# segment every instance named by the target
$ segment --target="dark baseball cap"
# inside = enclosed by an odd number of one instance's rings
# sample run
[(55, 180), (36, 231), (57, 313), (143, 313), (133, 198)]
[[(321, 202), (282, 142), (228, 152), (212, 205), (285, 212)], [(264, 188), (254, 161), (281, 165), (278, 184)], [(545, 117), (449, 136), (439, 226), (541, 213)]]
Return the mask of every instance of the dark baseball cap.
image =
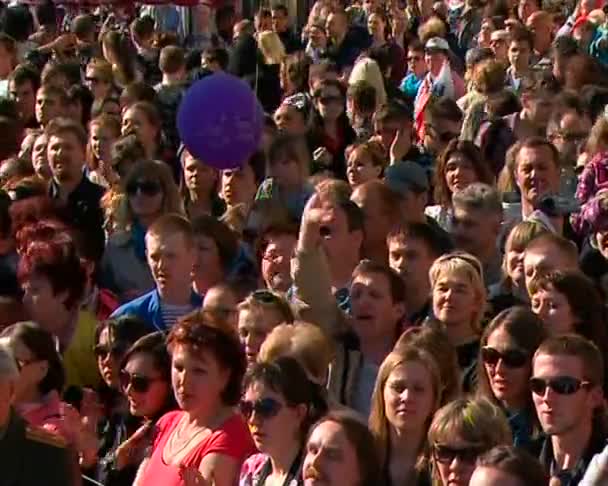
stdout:
[(429, 178), (426, 170), (416, 162), (408, 161), (400, 161), (391, 165), (386, 168), (384, 178), (386, 186), (390, 188), (393, 192), (403, 195), (408, 191), (419, 193), (428, 191), (429, 187)]

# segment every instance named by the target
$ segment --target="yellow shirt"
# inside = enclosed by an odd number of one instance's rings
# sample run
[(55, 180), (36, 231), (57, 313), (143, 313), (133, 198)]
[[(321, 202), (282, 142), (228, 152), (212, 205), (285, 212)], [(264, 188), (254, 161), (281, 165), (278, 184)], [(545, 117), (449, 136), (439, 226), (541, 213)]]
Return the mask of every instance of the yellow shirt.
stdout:
[(66, 375), (66, 388), (70, 386), (89, 387), (98, 387), (100, 380), (96, 359), (93, 351), (95, 344), (95, 331), (98, 324), (94, 315), (88, 311), (84, 310), (80, 310), (76, 327), (72, 340), (63, 354), (63, 358)]

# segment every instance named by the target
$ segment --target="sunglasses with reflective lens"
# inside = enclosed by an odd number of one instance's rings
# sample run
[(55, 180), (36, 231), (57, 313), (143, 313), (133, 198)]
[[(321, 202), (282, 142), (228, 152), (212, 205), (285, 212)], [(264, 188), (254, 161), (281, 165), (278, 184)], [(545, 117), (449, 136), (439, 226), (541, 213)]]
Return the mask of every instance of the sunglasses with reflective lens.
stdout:
[(242, 414), (246, 420), (250, 420), (255, 411), (256, 417), (266, 420), (273, 418), (279, 413), (283, 405), (273, 398), (268, 397), (255, 401), (241, 401), (240, 408)]
[(532, 392), (537, 395), (544, 395), (547, 388), (548, 387), (556, 393), (562, 395), (570, 395), (575, 393), (581, 389), (589, 387), (591, 383), (587, 381), (582, 381), (576, 378), (567, 376), (560, 376), (554, 378), (546, 379), (534, 377), (529, 380), (529, 385)]
[(156, 195), (162, 191), (162, 187), (159, 183), (152, 181), (133, 181), (127, 185), (126, 189), (127, 195), (134, 195), (140, 192), (144, 195), (148, 196), (152, 196)]
[(131, 374), (125, 370), (120, 371), (120, 380), (121, 388), (125, 393), (129, 385), (132, 390), (138, 393), (146, 393), (150, 388), (153, 382), (160, 381), (164, 381), (160, 378), (152, 378), (137, 374)]
[(501, 360), (506, 367), (513, 368), (522, 368), (528, 361), (528, 355), (522, 351), (515, 349), (507, 349), (501, 352), (494, 348), (489, 346), (486, 346), (481, 349), (481, 355), (482, 361), (486, 364), (494, 366)]
[(442, 464), (451, 464), (456, 457), (462, 462), (469, 464), (474, 464), (479, 456), (483, 451), (483, 448), (478, 447), (468, 447), (456, 448), (438, 444), (434, 446), (433, 453), (436, 461)]

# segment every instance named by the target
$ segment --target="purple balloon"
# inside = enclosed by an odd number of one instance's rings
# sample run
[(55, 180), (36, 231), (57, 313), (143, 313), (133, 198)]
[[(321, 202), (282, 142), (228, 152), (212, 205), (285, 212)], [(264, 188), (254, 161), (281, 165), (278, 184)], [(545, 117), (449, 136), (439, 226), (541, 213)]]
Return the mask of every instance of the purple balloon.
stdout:
[(184, 95), (177, 114), (177, 126), (181, 140), (191, 154), (205, 163), (218, 169), (230, 169), (242, 166), (259, 147), (264, 123), (264, 112), (249, 84), (234, 76), (222, 73), (208, 76), (193, 84)]

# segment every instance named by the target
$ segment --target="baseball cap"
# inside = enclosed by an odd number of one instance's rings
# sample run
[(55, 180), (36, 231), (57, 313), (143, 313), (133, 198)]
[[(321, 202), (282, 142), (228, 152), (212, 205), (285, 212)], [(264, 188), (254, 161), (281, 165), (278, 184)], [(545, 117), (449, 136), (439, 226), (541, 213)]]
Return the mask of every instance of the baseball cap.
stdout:
[(446, 40), (440, 37), (431, 37), (425, 45), (425, 50), (436, 50), (449, 51), (450, 49), (448, 44)]
[(411, 161), (400, 161), (389, 166), (385, 170), (385, 174), (384, 179), (386, 186), (394, 192), (402, 195), (409, 191), (418, 193), (428, 191), (429, 187), (429, 179), (427, 173), (423, 167), (416, 163)]

